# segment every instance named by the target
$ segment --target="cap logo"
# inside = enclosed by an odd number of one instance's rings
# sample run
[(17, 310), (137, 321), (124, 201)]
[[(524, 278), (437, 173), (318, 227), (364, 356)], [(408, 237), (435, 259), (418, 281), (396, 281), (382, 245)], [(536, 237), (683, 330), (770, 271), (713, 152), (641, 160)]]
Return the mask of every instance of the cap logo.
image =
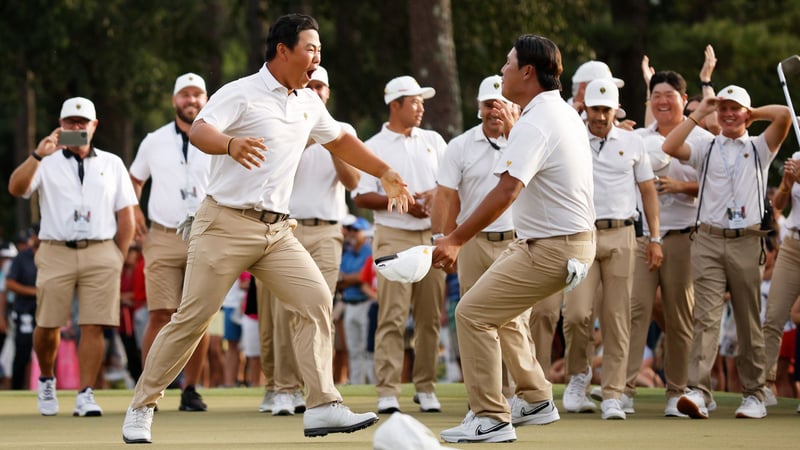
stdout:
[(497, 82), (496, 81), (493, 85), (494, 89), (496, 90), (500, 88), (500, 84)]
[(623, 156), (624, 155), (624, 151), (620, 151), (618, 152), (620, 156)]
[(604, 87), (600, 87), (600, 94), (605, 94), (606, 92), (606, 88)]
[(308, 115), (305, 111), (303, 115), (305, 117), (303, 118), (307, 120), (308, 119)]
[(733, 89), (729, 88), (727, 91), (728, 94), (732, 94), (733, 93)]
[(77, 103), (76, 103), (75, 107), (77, 108), (75, 109), (79, 109), (77, 110), (81, 109), (81, 104)]

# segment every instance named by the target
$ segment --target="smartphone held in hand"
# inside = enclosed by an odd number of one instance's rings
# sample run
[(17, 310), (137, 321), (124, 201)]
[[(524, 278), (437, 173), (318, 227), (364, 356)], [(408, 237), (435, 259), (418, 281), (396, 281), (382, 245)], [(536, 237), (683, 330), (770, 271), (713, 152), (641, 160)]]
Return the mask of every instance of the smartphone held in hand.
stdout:
[(70, 147), (78, 147), (87, 145), (89, 141), (88, 134), (87, 130), (61, 130), (59, 138), (59, 145), (64, 145)]

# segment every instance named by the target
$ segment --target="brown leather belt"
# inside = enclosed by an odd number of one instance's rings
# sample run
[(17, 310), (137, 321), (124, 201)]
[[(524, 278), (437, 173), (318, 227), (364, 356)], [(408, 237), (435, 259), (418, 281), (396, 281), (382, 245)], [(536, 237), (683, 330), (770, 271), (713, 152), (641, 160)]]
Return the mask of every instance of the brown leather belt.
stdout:
[(480, 232), (479, 235), (487, 240), (491, 242), (498, 242), (512, 239), (515, 237), (515, 233), (512, 229), (508, 231), (492, 232)]
[(177, 234), (177, 229), (175, 228), (171, 228), (167, 227), (155, 222), (151, 222), (150, 228), (153, 229), (172, 234)]
[[(756, 228), (747, 228), (735, 229), (721, 228), (705, 224), (700, 224), (698, 230), (712, 235), (731, 239), (746, 236), (761, 236), (765, 234)], [(758, 228), (758, 225), (754, 226)]]
[(110, 239), (103, 240), (87, 239), (80, 240), (61, 241), (57, 240), (43, 240), (41, 241), (53, 245), (65, 246), (73, 249), (84, 249), (88, 247), (93, 244), (107, 242), (112, 240)]
[(595, 222), (595, 226), (598, 230), (615, 228), (619, 228), (631, 226), (635, 223), (632, 219), (597, 219)]
[(306, 226), (332, 225), (339, 223), (338, 221), (332, 220), (328, 220), (316, 218), (307, 218), (305, 219), (294, 219), (298, 222), (296, 223)]

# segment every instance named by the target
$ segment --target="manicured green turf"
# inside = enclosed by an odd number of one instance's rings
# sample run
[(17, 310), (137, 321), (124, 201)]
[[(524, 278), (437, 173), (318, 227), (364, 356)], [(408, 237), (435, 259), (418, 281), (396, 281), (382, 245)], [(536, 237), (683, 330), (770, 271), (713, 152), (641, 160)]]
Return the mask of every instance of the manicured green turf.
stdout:
[[(517, 429), (518, 440), (512, 444), (462, 444), (450, 446), (464, 449), (505, 448), (534, 449), (702, 449), (723, 448), (761, 449), (797, 449), (800, 443), (800, 415), (795, 412), (798, 403), (797, 399), (781, 399), (778, 406), (769, 408), (767, 418), (760, 420), (734, 419), (734, 412), (741, 399), (740, 395), (719, 393), (714, 395), (719, 407), (709, 420), (663, 418), (664, 399), (662, 389), (643, 389), (636, 398), (636, 413), (624, 421), (602, 421), (599, 414), (568, 414), (562, 411), (560, 421), (547, 426), (526, 426)], [(209, 406), (209, 413), (178, 412), (179, 392), (170, 390), (160, 404), (153, 423), (153, 445), (145, 448), (220, 449), (254, 448), (285, 449), (371, 449), (373, 433), (382, 422), (366, 430), (350, 434), (335, 434), (322, 438), (304, 438), (302, 430), (302, 416), (275, 417), (257, 412), (263, 392), (259, 389), (204, 389), (200, 391)], [(75, 391), (59, 391), (60, 413), (55, 417), (42, 417), (37, 413), (35, 393), (0, 391), (0, 449), (40, 448), (91, 449), (122, 448), (121, 427), (125, 410), (131, 398), (131, 392), (122, 390), (96, 391), (95, 397), (106, 413), (102, 418), (79, 418), (71, 416)], [(442, 384), (437, 386), (437, 393), (443, 405), (443, 412), (422, 414), (411, 400), (414, 388), (405, 385), (400, 402), (401, 408), (423, 422), (437, 435), (442, 430), (459, 424), (466, 413), (466, 395), (462, 384)], [(376, 399), (373, 386), (345, 386), (340, 388), (347, 404), (355, 411), (374, 410)], [(555, 391), (558, 407), (563, 386), (557, 385)]]

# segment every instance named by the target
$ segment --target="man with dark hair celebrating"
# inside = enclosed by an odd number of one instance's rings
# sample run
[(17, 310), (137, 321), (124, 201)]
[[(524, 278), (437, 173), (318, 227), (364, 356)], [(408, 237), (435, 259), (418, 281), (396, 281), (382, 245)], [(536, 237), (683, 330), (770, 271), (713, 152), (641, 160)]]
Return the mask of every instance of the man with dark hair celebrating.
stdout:
[(207, 194), (191, 226), (184, 292), (177, 312), (159, 334), (153, 344), (123, 424), (123, 440), (128, 443), (150, 443), (153, 408), (166, 387), (186, 363), (221, 304), (227, 290), (241, 272), (249, 271), (277, 296), (296, 316), (295, 353), (308, 356), (299, 360), (299, 368), (308, 390), (307, 409), (304, 415), (305, 436), (323, 436), (330, 433), (355, 431), (369, 426), (379, 420), (374, 413), (355, 414), (341, 404), (342, 398), (332, 381), (332, 298), (322, 275), (311, 257), (291, 232), (297, 223), (287, 217), (295, 170), (309, 137), (322, 144), (337, 157), (381, 179), (393, 206), (402, 212), (414, 201), (400, 175), (371, 153), (356, 137), (342, 131), (341, 125), (332, 118), (317, 94), (305, 88), (320, 63), (321, 46), (317, 22), (311, 16), (292, 14), (280, 17), (270, 29), (267, 41), (267, 61), (257, 73), (225, 85), (213, 96), (194, 122), (190, 132), (190, 141), (201, 150), (212, 155), (211, 171)]
[[(523, 107), (519, 121), (512, 128), (504, 154), (493, 171), (500, 181), (471, 215), (447, 236), (437, 240), (433, 263), (435, 267), (448, 267), (454, 263), (462, 245), (511, 207), (517, 238), (463, 297), (456, 310), (457, 328), (465, 383), (471, 409), (460, 426), (442, 431), (441, 438), (448, 442), (508, 442), (517, 439), (511, 421), (554, 407), (551, 386), (532, 354), (523, 333), (507, 332), (519, 314), (549, 296), (565, 288), (572, 288), (581, 281), (595, 255), (595, 238), (591, 152), (584, 125), (577, 112), (561, 99), (559, 77), (562, 71), (560, 50), (552, 41), (536, 35), (523, 35), (516, 40), (503, 68), (503, 97)], [(519, 364), (508, 364), (509, 368), (520, 367), (512, 375), (517, 384), (516, 394), (510, 406), (502, 394), (501, 353), (503, 358), (519, 358)], [(497, 339), (502, 332), (505, 340)]]

